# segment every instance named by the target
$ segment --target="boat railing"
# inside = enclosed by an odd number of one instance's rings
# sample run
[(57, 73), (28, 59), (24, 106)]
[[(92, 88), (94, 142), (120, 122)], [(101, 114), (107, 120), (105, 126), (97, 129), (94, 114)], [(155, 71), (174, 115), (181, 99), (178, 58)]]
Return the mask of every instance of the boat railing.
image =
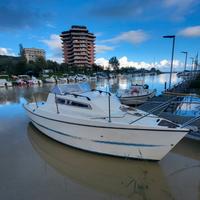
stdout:
[(181, 128), (187, 128), (187, 126), (189, 126), (196, 121), (200, 119), (200, 116), (196, 116), (198, 117), (195, 117), (187, 121), (181, 125)]
[(35, 102), (37, 109), (38, 107), (38, 103), (35, 95), (33, 95)]
[(92, 91), (96, 91), (100, 93), (100, 94), (102, 93), (109, 94), (107, 95), (111, 96), (111, 93), (106, 91), (95, 89), (90, 90)]
[(56, 92), (55, 95), (55, 100), (57, 113), (57, 114), (61, 113), (59, 111), (58, 105)]
[(168, 105), (172, 103), (171, 102), (175, 100), (177, 97), (174, 97), (172, 98), (158, 106), (148, 111), (148, 113), (131, 122), (128, 124), (132, 124), (148, 116), (158, 110), (163, 108)]
[(95, 89), (90, 90), (92, 91), (96, 91), (100, 93), (100, 94), (103, 93), (108, 94), (108, 114), (109, 118), (108, 116), (108, 122), (111, 122), (111, 112), (110, 103), (110, 99), (111, 93), (106, 91), (99, 90)]

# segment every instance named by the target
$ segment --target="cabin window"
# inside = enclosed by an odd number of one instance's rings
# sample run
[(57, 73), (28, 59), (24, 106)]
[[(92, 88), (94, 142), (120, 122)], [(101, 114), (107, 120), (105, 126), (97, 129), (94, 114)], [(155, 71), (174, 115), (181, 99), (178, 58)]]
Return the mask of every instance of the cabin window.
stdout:
[(65, 99), (60, 98), (56, 98), (56, 103), (61, 104), (65, 104)]
[(166, 120), (162, 120), (157, 124), (160, 126), (167, 126), (169, 128), (175, 128), (179, 127), (177, 124), (170, 122)]
[(87, 104), (82, 103), (74, 101), (71, 101), (70, 105), (78, 107), (91, 109), (91, 106)]
[(79, 107), (79, 108), (83, 108), (92, 109), (91, 105), (84, 103), (70, 100), (66, 99), (58, 98), (56, 99), (56, 103), (61, 104), (72, 106)]

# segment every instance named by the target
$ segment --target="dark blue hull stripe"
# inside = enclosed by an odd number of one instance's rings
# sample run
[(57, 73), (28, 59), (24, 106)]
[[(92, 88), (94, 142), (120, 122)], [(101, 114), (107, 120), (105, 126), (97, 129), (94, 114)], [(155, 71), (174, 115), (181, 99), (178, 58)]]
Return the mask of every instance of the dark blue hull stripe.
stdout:
[[(109, 141), (104, 141), (94, 140), (90, 140), (90, 141), (98, 143), (101, 143), (115, 145), (131, 146), (142, 147), (156, 147), (163, 146), (165, 145), (160, 145), (144, 144), (128, 143), (117, 142)], [(32, 122), (43, 128), (56, 133), (62, 135), (76, 139), (83, 139), (79, 137), (78, 137), (63, 133), (59, 131), (57, 131), (53, 129), (51, 129), (38, 123), (33, 120), (32, 121)]]
[(153, 147), (166, 146), (164, 145), (159, 145), (145, 144), (130, 143), (115, 142), (109, 141), (103, 141), (93, 140), (94, 142), (101, 143), (109, 144), (120, 145), (130, 146), (145, 147)]

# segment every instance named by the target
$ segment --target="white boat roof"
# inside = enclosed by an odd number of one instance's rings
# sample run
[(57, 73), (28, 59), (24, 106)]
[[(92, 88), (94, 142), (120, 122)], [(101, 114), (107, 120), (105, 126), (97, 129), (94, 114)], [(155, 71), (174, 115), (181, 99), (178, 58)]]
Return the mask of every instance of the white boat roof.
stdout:
[(58, 84), (52, 88), (51, 92), (55, 94), (61, 95), (67, 93), (81, 93), (91, 91), (91, 88), (89, 84), (87, 83), (78, 83), (74, 84)]

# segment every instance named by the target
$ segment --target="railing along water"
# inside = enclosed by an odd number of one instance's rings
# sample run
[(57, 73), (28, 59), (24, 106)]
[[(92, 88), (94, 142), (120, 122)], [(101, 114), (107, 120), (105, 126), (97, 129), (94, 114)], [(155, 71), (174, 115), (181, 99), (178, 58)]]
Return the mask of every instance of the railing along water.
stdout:
[(149, 111), (148, 112), (148, 113), (131, 122), (128, 124), (132, 124), (146, 117), (159, 109), (160, 109), (166, 106), (171, 103), (171, 102), (177, 98), (178, 97), (174, 97), (172, 98), (160, 105), (154, 108)]

